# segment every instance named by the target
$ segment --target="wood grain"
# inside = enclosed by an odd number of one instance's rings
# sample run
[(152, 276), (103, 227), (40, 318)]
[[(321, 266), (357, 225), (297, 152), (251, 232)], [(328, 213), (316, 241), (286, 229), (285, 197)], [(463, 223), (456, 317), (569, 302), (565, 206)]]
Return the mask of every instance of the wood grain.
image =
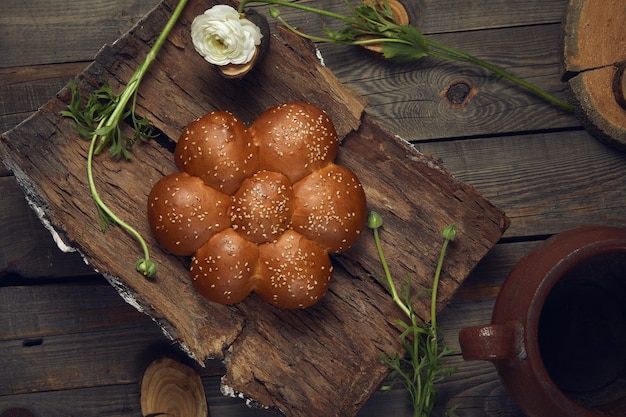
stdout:
[(562, 57), (564, 70), (568, 80), (568, 95), (571, 102), (575, 104), (576, 112), (585, 127), (597, 138), (610, 146), (622, 151), (626, 151), (626, 108), (623, 90), (616, 96), (613, 84), (620, 65), (626, 65), (626, 53), (622, 46), (626, 41), (620, 22), (626, 19), (626, 12), (621, 2), (617, 1), (600, 2), (596, 0), (573, 0), (568, 10), (564, 27), (564, 36)]
[[(574, 117), (559, 113), (517, 90), (467, 66), (424, 61), (418, 65), (397, 67), (375, 60), (354, 48), (320, 45), (325, 63), (342, 82), (369, 99), (368, 113), (391, 131), (413, 139), (419, 149), (443, 161), (443, 166), (461, 180), (474, 186), (489, 200), (505, 210), (513, 218), (504, 240), (487, 254), (439, 315), (445, 342), (455, 346), (458, 329), (466, 325), (479, 325), (488, 321), (498, 288), (515, 261), (545, 236), (587, 222), (626, 226), (624, 183), (617, 173), (623, 172), (624, 155), (595, 141)], [(66, 285), (67, 280), (36, 280), (43, 264), (66, 256), (53, 246), (42, 258), (36, 253), (19, 264), (24, 271), (33, 268), (33, 278), (19, 283), (7, 275), (1, 279), (0, 336), (10, 324), (9, 341), (0, 339), (0, 361), (28, 392), (13, 394), (0, 388), (0, 411), (17, 405), (32, 409), (35, 415), (58, 417), (69, 415), (139, 416), (139, 384), (143, 366), (157, 356), (182, 354), (151, 320), (124, 302), (110, 285)], [(124, 18), (111, 23), (109, 5), (71, 0), (65, 2), (34, 0), (27, 3), (12, 2), (0, 16), (0, 43), (3, 52), (0, 79), (0, 131), (7, 131), (48, 101), (69, 78), (82, 71), (105, 42), (113, 41), (145, 12), (131, 16), (136, 4), (143, 3), (146, 12), (159, 2), (154, 0), (138, 0), (118, 6)], [(456, 0), (421, 1), (407, 1), (414, 21), (430, 35), (511, 68), (517, 74), (537, 82), (559, 95), (561, 91), (559, 60), (561, 36), (559, 26), (567, 6), (567, 0), (477, 1), (469, 3)], [(523, 413), (510, 401), (490, 363), (464, 362), (458, 356), (450, 358), (460, 371), (438, 387), (439, 399), (434, 415), (444, 415), (444, 409), (456, 404), (459, 416), (472, 417), (498, 416), (523, 417)], [(24, 196), (16, 193), (15, 178), (0, 182), (0, 204), (6, 207), (5, 198), (17, 200), (0, 213), (0, 230), (11, 230), (11, 222), (22, 224), (23, 234), (13, 233), (17, 245), (32, 244), (47, 233), (30, 210), (24, 210)], [(249, 409), (243, 399), (225, 397), (220, 393), (221, 377), (226, 371), (219, 360), (208, 360), (201, 372), (213, 417), (278, 416), (279, 412)], [(62, 375), (65, 362), (60, 356), (87, 366), (97, 360), (104, 372), (95, 374), (86, 369), (69, 377), (79, 378), (75, 389), (51, 390), (34, 371), (21, 372), (34, 354), (47, 375)], [(388, 393), (376, 392), (359, 412), (358, 417), (412, 416), (402, 388)], [(442, 86), (459, 77), (481, 86), (478, 98), (456, 113), (435, 104)], [(69, 22), (76, 11), (88, 13), (95, 24), (81, 28), (80, 39), (68, 39), (67, 25), (49, 24), (63, 13)], [(282, 13), (301, 28), (314, 31), (323, 27), (326, 20), (286, 10)], [(52, 55), (40, 47), (41, 37), (66, 40), (70, 46), (68, 54)], [(11, 23), (12, 17), (25, 14), (27, 6), (42, 13), (36, 21), (26, 19), (21, 27)], [(343, 2), (328, 0), (305, 0), (308, 4), (340, 9)], [(54, 349), (63, 334), (83, 334), (65, 342), (61, 356)], [(16, 349), (4, 349), (4, 342), (31, 345)], [(19, 40), (21, 51), (14, 51), (5, 39)], [(112, 344), (106, 355), (93, 356), (104, 349), (96, 344)], [(108, 368), (120, 380), (105, 379)], [(49, 350), (41, 350), (38, 340), (51, 344)], [(85, 268), (81, 258), (67, 264)], [(98, 21), (118, 31), (110, 34)], [(120, 328), (139, 328), (136, 335)], [(142, 326), (153, 326), (149, 338)], [(126, 370), (118, 369), (118, 363), (130, 365)], [(9, 245), (0, 233), (3, 248)], [(42, 238), (44, 248), (51, 242)], [(9, 174), (0, 167), (0, 176)], [(67, 64), (44, 65), (61, 61)]]
[(61, 253), (51, 234), (43, 225), (24, 197), (23, 191), (17, 184), (13, 176), (0, 176), (0, 212), (3, 220), (0, 225), (0, 278), (6, 274), (18, 274), (24, 277), (64, 277), (93, 274), (93, 269), (85, 265), (82, 259), (78, 253)]
[[(436, 140), (442, 138), (462, 138), (485, 134), (567, 128), (580, 125), (575, 116), (549, 105), (507, 80), (496, 80), (490, 72), (470, 64), (446, 62), (438, 59), (426, 58), (411, 64), (397, 65), (373, 57), (359, 48), (339, 45), (317, 44), (326, 63), (343, 83), (369, 100), (367, 112), (389, 130), (406, 140)], [(521, 1), (503, 8), (493, 1), (477, 2), (462, 8), (454, 1), (421, 2), (406, 2), (413, 23), (432, 39), (491, 62), (563, 99), (567, 85), (561, 80), (562, 70), (560, 58), (561, 26), (565, 5), (565, 1), (551, 2)], [(281, 14), (287, 21), (312, 33), (323, 34), (321, 28), (339, 29), (340, 24), (332, 20), (281, 8)], [(460, 80), (466, 82), (478, 91), (475, 97), (466, 107), (454, 108), (440, 95), (450, 84)], [(342, 2), (316, 1), (316, 6), (344, 13), (346, 9)]]
[[(417, 143), (417, 148), (443, 161), (443, 165), (454, 173), (457, 178), (472, 184), (486, 196), (505, 211), (511, 220), (511, 226), (505, 233), (504, 237), (539, 236), (556, 233), (585, 224), (622, 225), (626, 210), (620, 202), (626, 199), (622, 172), (626, 167), (626, 155), (619, 152), (607, 152), (606, 146), (595, 140), (581, 129), (573, 131), (553, 132), (514, 136), (498, 136), (479, 139), (433, 143)], [(494, 158), (495, 149), (505, 145), (509, 151)]]
[(0, 132), (4, 132), (14, 127), (33, 113), (59, 91), (73, 77), (85, 68), (85, 63), (68, 63), (70, 64), (0, 68)]
[(174, 359), (193, 368), (201, 376), (210, 403), (213, 417), (241, 417), (278, 415), (269, 411), (249, 409), (240, 399), (224, 397), (220, 391), (220, 377), (225, 372), (223, 364), (217, 360), (207, 361), (203, 368), (193, 362), (168, 339), (150, 319), (123, 301), (118, 294), (102, 277), (95, 276), (87, 280), (46, 285), (22, 285), (18, 282), (10, 286), (0, 288), (0, 361), (5, 364), (0, 380), (0, 409), (20, 406), (30, 409), (34, 414), (55, 417), (66, 416), (68, 404), (72, 404), (75, 413), (82, 415), (118, 416), (123, 415), (140, 415), (140, 384), (144, 371), (155, 360), (165, 357)]
[[(149, 243), (161, 274), (156, 282), (148, 282), (133, 271), (135, 243), (117, 228), (101, 236), (93, 221), (93, 205), (83, 175), (87, 144), (76, 137), (70, 121), (59, 116), (69, 97), (66, 89), (26, 122), (3, 136), (3, 158), (35, 205), (42, 208), (62, 238), (81, 253), (91, 265), (107, 277), (124, 298), (155, 319), (167, 334), (200, 363), (212, 357), (223, 358), (228, 364), (224, 387), (291, 415), (354, 416), (384, 378), (388, 369), (380, 362), (380, 353), (399, 349), (394, 318), (398, 314), (381, 286), (371, 278), (380, 268), (372, 241), (364, 239), (346, 254), (338, 258), (332, 288), (323, 301), (314, 308), (303, 311), (284, 311), (271, 308), (255, 297), (233, 307), (209, 304), (193, 291), (183, 262), (160, 251), (152, 239)], [(429, 287), (441, 239), (440, 230), (449, 222), (457, 221), (463, 237), (450, 253), (450, 266), (440, 287), (441, 301), (445, 303), (482, 256), (495, 244), (508, 224), (502, 212), (481, 197), (475, 189), (458, 181), (432, 161), (376, 125), (371, 118), (360, 116), (365, 102), (341, 85), (329, 69), (320, 64), (310, 47), (285, 33), (273, 38), (268, 53), (253, 76), (235, 84), (226, 82), (207, 67), (200, 57), (193, 52), (184, 28), (207, 5), (190, 4), (163, 49), (160, 61), (153, 67), (140, 92), (139, 111), (174, 141), (184, 125), (197, 116), (213, 109), (229, 109), (249, 123), (268, 106), (295, 99), (305, 100), (326, 109), (344, 141), (340, 159), (350, 166), (361, 180), (371, 207), (388, 214), (387, 239), (406, 242), (391, 259), (414, 274), (416, 289)], [(157, 146), (143, 146), (131, 163), (101, 162), (95, 175), (105, 201), (119, 214), (137, 226), (142, 234), (149, 235), (142, 208), (128, 202), (143, 201), (155, 181), (175, 169), (168, 150)], [(126, 81), (173, 9), (171, 2), (165, 2), (123, 39), (102, 50), (93, 63), (81, 75), (81, 86), (93, 88), (106, 78), (115, 90)], [(428, 318), (428, 309), (420, 299), (414, 306), (424, 320)], [(396, 180), (398, 174), (408, 182), (404, 186)], [(340, 355), (328, 355), (329, 348)]]
[[(498, 133), (567, 128), (578, 124), (574, 116), (566, 114), (559, 108), (547, 105), (540, 99), (508, 81), (494, 79), (493, 74), (480, 67), (428, 58), (406, 65), (391, 65), (382, 61), (373, 63), (367, 67), (369, 72), (364, 74), (359, 66), (344, 65), (338, 56), (349, 53), (350, 62), (359, 62), (359, 51), (327, 46), (320, 48), (327, 61), (338, 63), (331, 67), (345, 84), (369, 99), (368, 113), (378, 120), (384, 120), (383, 126), (409, 141), (422, 140), (435, 140), (442, 137), (459, 138)], [(559, 24), (480, 31), (469, 36), (463, 33), (457, 33), (433, 35), (432, 39), (457, 48), (493, 63), (537, 85), (558, 97), (564, 98), (565, 84), (560, 81), (561, 75), (558, 57), (559, 51), (555, 46), (561, 33)], [(462, 80), (477, 91), (468, 104), (460, 108), (452, 106), (442, 95), (449, 85)]]
[(200, 377), (194, 369), (171, 358), (159, 358), (150, 364), (143, 375), (141, 383), (141, 410), (143, 416), (158, 415), (164, 414), (176, 417), (210, 417), (203, 385)]
[[(6, 36), (1, 37), (1, 43), (3, 52), (0, 56), (0, 67), (13, 67), (37, 64), (53, 64), (71, 61), (90, 61), (101, 46), (114, 41), (126, 32), (132, 25), (136, 24), (138, 16), (143, 16), (158, 4), (158, 0), (119, 0), (91, 3), (88, 8), (77, 7), (75, 3), (58, 0), (49, 1), (44, 4), (26, 3), (19, 0), (3, 0), (3, 10), (11, 10), (11, 13), (3, 13), (0, 17), (0, 23)], [(32, 39), (38, 39), (33, 44)]]

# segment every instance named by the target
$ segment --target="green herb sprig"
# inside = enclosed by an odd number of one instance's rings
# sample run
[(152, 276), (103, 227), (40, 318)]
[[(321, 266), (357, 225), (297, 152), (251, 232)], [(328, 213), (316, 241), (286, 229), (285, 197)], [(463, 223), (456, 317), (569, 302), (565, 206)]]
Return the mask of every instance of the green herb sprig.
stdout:
[[(383, 355), (383, 361), (390, 369), (389, 377), (402, 383), (407, 389), (412, 406), (414, 417), (425, 417), (429, 416), (435, 404), (437, 391), (434, 386), (455, 371), (447, 366), (442, 358), (453, 352), (442, 344), (438, 335), (436, 302), (437, 298), (437, 290), (445, 256), (449, 242), (455, 240), (457, 231), (456, 225), (452, 224), (445, 227), (442, 232), (443, 242), (431, 290), (426, 289), (413, 295), (411, 291), (411, 279), (409, 275), (406, 284), (399, 293), (393, 280), (383, 251), (378, 229), (384, 224), (382, 218), (379, 213), (372, 211), (368, 218), (368, 227), (372, 229), (378, 253), (384, 272), (383, 282), (391, 294), (393, 300), (407, 318), (397, 319), (397, 323), (403, 330), (399, 337), (406, 354), (401, 356), (398, 352)], [(427, 292), (431, 292), (431, 315), (430, 322), (422, 322), (413, 310), (412, 303), (413, 296), (419, 296)], [(393, 385), (387, 385), (382, 388), (387, 391), (391, 389)]]
[[(104, 203), (96, 187), (93, 175), (93, 159), (106, 148), (114, 159), (131, 159), (131, 149), (136, 142), (149, 140), (154, 137), (154, 130), (148, 119), (138, 117), (135, 112), (138, 89), (141, 82), (185, 7), (187, 0), (180, 0), (172, 15), (154, 44), (121, 93), (116, 95), (107, 82), (90, 94), (84, 103), (82, 93), (74, 81), (70, 81), (69, 86), (71, 94), (71, 99), (67, 109), (61, 113), (63, 116), (71, 118), (75, 121), (77, 131), (82, 137), (91, 139), (87, 159), (87, 174), (90, 191), (98, 212), (101, 230), (106, 231), (109, 226), (119, 226), (136, 239), (142, 248), (144, 256), (136, 262), (136, 270), (149, 278), (156, 276), (157, 264), (150, 260), (149, 251), (145, 241), (138, 231), (120, 218)], [(133, 135), (124, 135), (122, 128), (123, 124), (128, 119), (133, 129)]]
[(367, 46), (368, 45), (381, 45), (383, 56), (393, 62), (404, 63), (414, 61), (430, 56), (440, 59), (474, 64), (493, 72), (496, 79), (504, 78), (535, 94), (548, 102), (558, 106), (564, 110), (571, 112), (573, 107), (567, 102), (557, 98), (533, 84), (512, 74), (500, 67), (461, 51), (430, 39), (414, 26), (398, 23), (387, 0), (366, 2), (360, 1), (353, 5), (350, 0), (344, 0), (352, 14), (348, 16), (286, 0), (242, 0), (239, 6), (239, 10), (242, 14), (245, 6), (251, 3), (260, 3), (294, 8), (339, 20), (345, 25), (342, 29), (335, 31), (325, 28), (325, 36), (317, 36), (308, 34), (299, 30), (285, 21), (276, 7), (270, 7), (270, 14), (286, 27), (300, 36), (315, 42)]

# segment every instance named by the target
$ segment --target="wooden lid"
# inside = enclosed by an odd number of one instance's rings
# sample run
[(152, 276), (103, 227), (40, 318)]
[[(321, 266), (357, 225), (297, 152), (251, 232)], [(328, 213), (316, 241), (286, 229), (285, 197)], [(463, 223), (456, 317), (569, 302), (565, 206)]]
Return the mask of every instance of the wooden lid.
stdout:
[(193, 369), (174, 360), (167, 358), (161, 358), (151, 363), (144, 374), (141, 385), (141, 408), (143, 416), (158, 415), (165, 415), (179, 417), (210, 417), (203, 385), (199, 376)]
[(626, 96), (622, 79), (623, 70), (621, 66), (626, 62), (626, 33), (623, 29), (623, 23), (626, 19), (626, 9), (621, 0), (571, 0), (569, 5), (564, 27), (563, 60), (565, 73), (569, 86), (569, 98), (582, 122), (591, 134), (606, 144), (622, 151), (626, 151)]

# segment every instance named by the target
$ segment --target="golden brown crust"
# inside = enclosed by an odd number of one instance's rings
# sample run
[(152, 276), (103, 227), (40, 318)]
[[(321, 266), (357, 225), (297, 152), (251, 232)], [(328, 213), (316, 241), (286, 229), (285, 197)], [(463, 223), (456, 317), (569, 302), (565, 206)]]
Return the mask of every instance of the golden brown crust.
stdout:
[(364, 227), (366, 219), (366, 204), (364, 191), (356, 176), (346, 167), (334, 163), (339, 144), (335, 128), (322, 110), (307, 103), (295, 102), (274, 107), (263, 113), (248, 129), (229, 112), (213, 112), (193, 121), (182, 134), (175, 150), (176, 165), (183, 172), (165, 177), (155, 185), (149, 197), (148, 212), (150, 225), (160, 245), (176, 255), (192, 256), (190, 272), (196, 290), (210, 301), (226, 304), (238, 303), (253, 291), (269, 303), (282, 308), (306, 308), (318, 302), (327, 291), (332, 275), (332, 265), (329, 254), (345, 251), (355, 242)]
[(155, 184), (148, 197), (148, 221), (155, 237), (161, 246), (173, 254), (181, 256), (190, 256), (216, 233), (230, 226), (229, 211), (232, 198), (210, 187), (206, 186), (200, 178), (192, 176), (186, 173), (175, 173), (164, 177)]
[(291, 184), (284, 174), (268, 171), (260, 171), (251, 177), (245, 180), (240, 188), (233, 197), (233, 205), (231, 209), (231, 219), (232, 227), (245, 238), (256, 244), (274, 241), (290, 227), (294, 203), (294, 192)]
[(364, 192), (361, 184), (351, 170), (342, 165), (332, 164), (307, 176), (294, 185), (294, 190), (296, 202), (292, 220), (292, 228), (317, 243), (331, 253), (337, 253), (347, 250), (358, 238), (366, 222), (366, 201)]
[(250, 131), (258, 148), (260, 165), (262, 169), (284, 173), (293, 184), (305, 176), (333, 162), (338, 152), (339, 142), (334, 126), (324, 111), (313, 105), (302, 102), (292, 102), (270, 108), (257, 118), (250, 127)]
[(176, 146), (174, 156), (176, 164), (179, 170), (201, 178), (208, 185), (224, 193), (231, 195), (238, 189), (244, 179), (252, 175), (259, 170), (256, 148), (249, 132), (245, 125), (235, 116), (228, 112), (223, 111), (209, 113), (191, 122), (183, 131)]
[(232, 229), (228, 228), (214, 235), (206, 244), (199, 248), (192, 258), (190, 270), (194, 286), (198, 292), (209, 300), (223, 304), (230, 304), (237, 303), (245, 299), (254, 288), (257, 272), (257, 265), (259, 257), (259, 251), (257, 246), (242, 237)]
[(308, 307), (318, 302), (325, 294), (330, 283), (332, 272), (332, 265), (327, 252), (316, 244), (293, 230), (288, 230), (275, 242), (259, 246), (259, 273), (260, 277), (255, 290), (259, 296), (268, 302), (279, 307), (292, 309)]

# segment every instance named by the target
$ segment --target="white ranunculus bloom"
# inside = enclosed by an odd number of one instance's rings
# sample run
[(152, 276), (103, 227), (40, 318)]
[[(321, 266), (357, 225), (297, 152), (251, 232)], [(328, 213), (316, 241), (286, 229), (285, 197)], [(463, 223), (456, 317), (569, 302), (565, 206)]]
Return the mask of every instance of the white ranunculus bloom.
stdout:
[(241, 17), (237, 10), (230, 6), (224, 5), (215, 5), (194, 19), (191, 25), (191, 36), (196, 51), (210, 63), (215, 65), (244, 64), (252, 60), (256, 50), (256, 46), (260, 44), (262, 36), (260, 29), (253, 23), (247, 19)]

